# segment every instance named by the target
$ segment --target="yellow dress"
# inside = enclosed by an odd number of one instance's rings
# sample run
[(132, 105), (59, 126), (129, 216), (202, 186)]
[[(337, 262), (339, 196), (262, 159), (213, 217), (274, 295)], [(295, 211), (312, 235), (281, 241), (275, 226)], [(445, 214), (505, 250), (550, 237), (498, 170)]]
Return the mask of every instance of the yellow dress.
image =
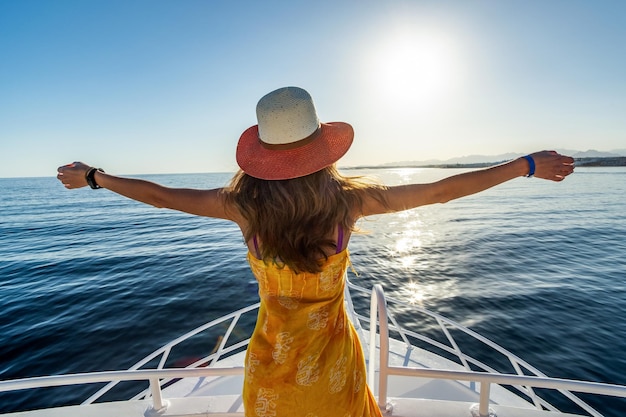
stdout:
[(266, 263), (249, 253), (248, 258), (252, 271), (258, 281), (261, 304), (255, 329), (247, 351), (243, 398), (246, 417), (367, 417), (382, 416), (373, 396), (366, 383), (365, 361), (357, 334), (345, 311), (344, 302), (345, 271), (349, 263), (348, 250), (327, 257), (321, 273), (295, 273), (287, 267), (280, 267), (272, 263)]

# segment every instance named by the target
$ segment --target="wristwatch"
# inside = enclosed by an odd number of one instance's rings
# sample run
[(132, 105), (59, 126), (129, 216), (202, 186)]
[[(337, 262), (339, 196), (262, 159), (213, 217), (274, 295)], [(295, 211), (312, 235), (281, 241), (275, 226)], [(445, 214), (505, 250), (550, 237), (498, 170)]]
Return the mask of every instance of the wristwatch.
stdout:
[(102, 188), (95, 180), (95, 172), (97, 171), (104, 172), (104, 170), (100, 168), (91, 167), (87, 172), (85, 176), (87, 182), (89, 186), (93, 189), (98, 189)]

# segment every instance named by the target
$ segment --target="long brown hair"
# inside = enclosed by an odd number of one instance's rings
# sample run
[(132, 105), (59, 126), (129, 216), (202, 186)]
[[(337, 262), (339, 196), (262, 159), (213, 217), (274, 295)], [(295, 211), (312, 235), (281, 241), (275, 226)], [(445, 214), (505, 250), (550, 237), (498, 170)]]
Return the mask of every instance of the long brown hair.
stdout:
[(364, 195), (371, 193), (375, 199), (384, 204), (383, 186), (359, 177), (346, 177), (340, 174), (334, 165), (309, 175), (293, 179), (268, 181), (252, 177), (241, 171), (237, 173), (225, 191), (227, 200), (235, 206), (248, 223), (248, 229), (243, 233), (247, 242), (255, 237), (261, 241), (260, 256), (264, 261), (278, 261), (296, 272), (320, 272), (321, 260), (327, 258), (326, 254), (329, 248), (336, 249), (336, 244), (331, 237), (334, 229), (339, 226), (346, 230), (352, 230), (356, 219), (351, 217), (363, 207)]

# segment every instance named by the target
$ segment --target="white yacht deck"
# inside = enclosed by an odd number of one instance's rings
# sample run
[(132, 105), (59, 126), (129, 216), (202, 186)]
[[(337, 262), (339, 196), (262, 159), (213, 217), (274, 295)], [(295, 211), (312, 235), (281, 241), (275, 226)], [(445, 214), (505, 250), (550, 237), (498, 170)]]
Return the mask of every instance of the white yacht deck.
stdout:
[[(589, 382), (554, 379), (548, 377), (503, 348), (466, 328), (432, 312), (416, 308), (417, 313), (427, 315), (438, 323), (448, 343), (443, 343), (400, 327), (387, 306), (399, 302), (386, 299), (379, 284), (371, 291), (350, 284), (346, 290), (346, 304), (368, 359), (368, 382), (386, 415), (398, 417), (479, 417), (560, 417), (587, 416), (600, 417), (604, 416), (572, 393), (581, 392), (626, 398), (626, 387)], [(119, 371), (42, 377), (0, 382), (0, 392), (66, 385), (108, 383), (80, 405), (21, 412), (0, 415), (14, 417), (48, 417), (215, 416), (243, 416), (242, 392), (245, 350), (249, 339), (234, 341), (230, 339), (242, 316), (248, 314), (256, 315), (257, 303), (206, 324), (161, 347), (126, 371)], [(213, 352), (185, 368), (167, 368), (166, 364), (173, 350), (182, 342), (198, 334), (217, 328), (227, 328)], [(490, 355), (503, 355), (510, 363), (515, 372), (504, 373), (462, 351), (451, 333), (453, 329), (478, 340), (493, 351)], [(125, 401), (97, 402), (121, 381), (143, 381), (150, 385)], [(570, 401), (577, 414), (562, 413), (548, 401), (537, 394), (535, 388), (551, 389)], [(370, 316), (366, 317), (355, 310), (352, 297), (370, 296)], [(158, 364), (155, 369), (145, 367), (153, 366), (156, 360)], [(433, 349), (420, 347), (425, 343)], [(390, 329), (395, 336), (389, 338)], [(368, 323), (377, 323), (373, 328)]]

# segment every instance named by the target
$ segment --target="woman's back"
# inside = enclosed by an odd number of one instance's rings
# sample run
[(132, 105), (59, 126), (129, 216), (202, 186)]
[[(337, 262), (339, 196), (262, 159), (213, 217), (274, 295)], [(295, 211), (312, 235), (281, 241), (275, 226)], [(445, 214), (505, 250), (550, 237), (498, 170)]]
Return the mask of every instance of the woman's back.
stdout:
[(361, 179), (342, 176), (332, 165), (314, 173), (293, 179), (276, 181), (266, 181), (254, 178), (242, 172), (237, 175), (225, 191), (226, 201), (234, 207), (242, 217), (244, 237), (251, 251), (253, 242), (262, 243), (255, 246), (253, 252), (258, 258), (267, 260), (278, 259), (295, 271), (320, 272), (320, 261), (337, 251), (337, 238), (339, 231), (345, 234), (345, 239), (339, 243), (339, 250), (344, 248), (359, 216), (367, 193), (383, 201), (381, 186)]

